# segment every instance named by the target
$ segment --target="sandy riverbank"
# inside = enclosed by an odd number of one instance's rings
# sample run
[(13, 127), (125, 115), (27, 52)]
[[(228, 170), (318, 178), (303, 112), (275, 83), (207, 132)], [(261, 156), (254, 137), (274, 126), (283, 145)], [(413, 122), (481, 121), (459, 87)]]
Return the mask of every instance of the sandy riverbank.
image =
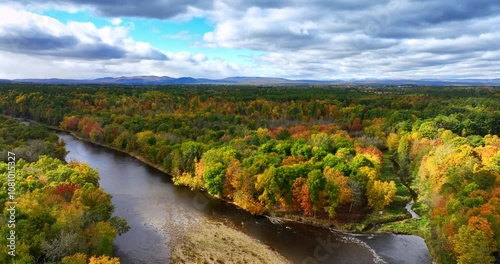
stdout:
[(271, 264), (290, 263), (287, 259), (260, 242), (239, 231), (220, 223), (209, 220), (205, 220), (197, 226), (185, 234), (182, 242), (174, 246), (171, 256), (171, 263), (205, 263), (209, 264), (214, 263), (267, 263)]

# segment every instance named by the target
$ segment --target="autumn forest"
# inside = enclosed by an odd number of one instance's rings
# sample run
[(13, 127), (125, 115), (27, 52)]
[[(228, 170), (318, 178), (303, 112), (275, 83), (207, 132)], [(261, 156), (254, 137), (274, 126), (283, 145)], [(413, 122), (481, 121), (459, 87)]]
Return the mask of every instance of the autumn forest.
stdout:
[[(500, 94), (497, 87), (419, 87), (305, 86), (292, 87), (183, 85), (157, 86), (127, 86), (6, 84), (0, 86), (0, 155), (0, 175), (7, 175), (7, 150), (17, 153), (18, 227), (26, 235), (18, 238), (18, 253), (25, 262), (79, 263), (104, 258), (111, 260), (114, 237), (128, 230), (125, 220), (112, 216), (113, 208), (110, 198), (99, 185), (97, 172), (84, 163), (66, 163), (64, 145), (50, 128), (68, 131), (81, 138), (138, 156), (168, 172), (175, 184), (207, 192), (211, 195), (232, 203), (255, 215), (270, 215), (316, 225), (354, 232), (389, 232), (418, 235), (424, 238), (434, 260), (439, 263), (492, 263), (500, 250)], [(0, 204), (3, 214), (0, 222), (5, 222), (8, 216), (6, 182), (1, 181)], [(404, 207), (412, 201), (419, 218), (413, 218)], [(10, 118), (35, 121), (38, 125), (26, 126)], [(6, 237), (10, 230), (3, 223), (0, 232)]]

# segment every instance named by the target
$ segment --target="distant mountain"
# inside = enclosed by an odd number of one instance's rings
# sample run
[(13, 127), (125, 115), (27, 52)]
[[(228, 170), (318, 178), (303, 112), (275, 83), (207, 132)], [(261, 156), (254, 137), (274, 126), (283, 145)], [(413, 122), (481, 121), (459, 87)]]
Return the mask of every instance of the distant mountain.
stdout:
[(58, 79), (54, 78), (48, 79), (28, 79), (0, 80), (0, 83), (32, 83), (55, 84), (108, 84), (131, 85), (157, 85), (180, 84), (205, 84), (228, 85), (234, 84), (257, 85), (374, 85), (398, 85), (402, 86), (409, 85), (427, 85), (431, 86), (444, 85), (489, 85), (500, 86), (500, 78), (490, 79), (420, 79), (416, 80), (402, 79), (367, 79), (335, 80), (326, 81), (316, 80), (294, 80), (282, 78), (258, 77), (230, 77), (222, 79), (212, 79), (185, 77), (175, 78), (164, 76), (124, 76), (120, 77), (108, 77), (93, 79)]
[(240, 84), (253, 84), (257, 85), (272, 84), (288, 84), (297, 82), (302, 83), (307, 83), (307, 82), (291, 80), (283, 78), (279, 78), (259, 77), (229, 77), (224, 79), (220, 80), (221, 81), (229, 83)]

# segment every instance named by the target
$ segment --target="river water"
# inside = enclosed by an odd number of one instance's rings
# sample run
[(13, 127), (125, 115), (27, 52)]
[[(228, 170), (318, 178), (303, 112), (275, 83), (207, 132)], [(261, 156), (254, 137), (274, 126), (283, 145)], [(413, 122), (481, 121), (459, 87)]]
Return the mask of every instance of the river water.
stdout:
[(167, 175), (125, 154), (81, 141), (69, 135), (60, 133), (60, 138), (64, 140), (69, 153), (66, 158), (67, 161), (75, 160), (88, 163), (99, 171), (101, 187), (113, 196), (112, 201), (116, 207), (115, 214), (127, 220), (132, 229), (115, 240), (116, 255), (120, 257), (123, 263), (168, 263), (172, 246), (181, 241), (183, 232), (194, 227), (199, 220), (208, 219), (218, 221), (235, 228), (271, 247), (294, 263), (377, 263), (420, 264), (431, 263), (427, 247), (421, 237), (387, 234), (347, 234), (301, 224), (286, 222), (279, 224), (274, 224), (264, 217), (256, 217), (232, 205), (210, 197), (202, 192), (193, 192), (187, 188), (175, 186)]

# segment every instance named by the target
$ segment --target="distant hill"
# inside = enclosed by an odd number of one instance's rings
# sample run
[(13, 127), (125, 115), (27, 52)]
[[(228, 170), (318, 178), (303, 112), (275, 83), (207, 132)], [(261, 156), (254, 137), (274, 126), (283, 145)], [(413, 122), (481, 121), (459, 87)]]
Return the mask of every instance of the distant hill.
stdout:
[(109, 84), (132, 85), (157, 85), (180, 84), (205, 84), (228, 85), (234, 84), (257, 85), (374, 85), (394, 85), (398, 86), (415, 85), (427, 85), (431, 86), (446, 85), (485, 85), (500, 86), (500, 78), (492, 79), (420, 79), (416, 80), (402, 79), (372, 79), (332, 80), (328, 81), (316, 80), (294, 80), (282, 78), (256, 77), (230, 77), (222, 79), (212, 79), (185, 77), (175, 78), (167, 76), (124, 76), (120, 77), (109, 77), (93, 79), (58, 79), (54, 78), (48, 79), (28, 79), (0, 80), (0, 83), (32, 83), (55, 84)]

